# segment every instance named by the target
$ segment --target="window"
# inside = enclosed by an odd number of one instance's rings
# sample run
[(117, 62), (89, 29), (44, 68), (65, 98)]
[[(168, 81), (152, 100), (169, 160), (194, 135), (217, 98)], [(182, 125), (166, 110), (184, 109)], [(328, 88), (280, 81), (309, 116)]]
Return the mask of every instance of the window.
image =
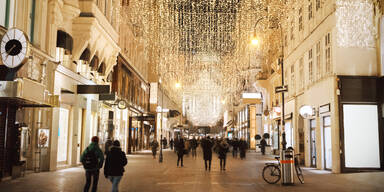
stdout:
[(316, 11), (318, 11), (321, 7), (321, 0), (316, 0)]
[(303, 12), (301, 7), (299, 10), (299, 31), (302, 31), (303, 29), (303, 21), (302, 12)]
[(320, 79), (322, 74), (321, 65), (322, 67), (321, 62), (321, 44), (319, 41), (316, 45), (316, 67), (317, 79)]
[(311, 48), (308, 53), (308, 61), (309, 67), (308, 65), (309, 69), (308, 67), (309, 71), (309, 83), (312, 83), (313, 81), (313, 62), (312, 57), (313, 59), (313, 53)]
[(293, 65), (295, 64), (291, 65), (291, 89), (290, 89), (292, 92), (293, 95), (295, 91), (295, 70), (294, 69), (295, 65)]
[(29, 21), (30, 25), (28, 29), (29, 29), (29, 32), (28, 33), (30, 42), (32, 43), (36, 42), (34, 40), (35, 34), (34, 36), (35, 28), (35, 20), (36, 4), (36, 0), (34, 0), (30, 1), (31, 5), (30, 3)]
[(291, 32), (290, 36), (291, 34), (290, 39), (290, 40), (294, 40), (294, 19), (292, 19), (291, 23), (291, 27), (290, 34)]
[(284, 40), (285, 47), (289, 46), (288, 45), (287, 40), (287, 35), (285, 35)]
[(299, 88), (301, 91), (304, 87), (304, 58), (302, 58), (304, 57), (300, 58), (299, 63)]
[(308, 18), (310, 21), (313, 17), (312, 7), (313, 5), (312, 6), (312, 1), (310, 1), (308, 7)]
[(327, 33), (326, 37), (325, 35), (325, 54), (326, 58), (325, 73), (327, 73), (327, 74), (331, 72), (331, 38), (330, 33)]
[(8, 28), (13, 26), (14, 25), (14, 21), (15, 7), (16, 1), (6, 0), (0, 0), (0, 25), (5, 27)]

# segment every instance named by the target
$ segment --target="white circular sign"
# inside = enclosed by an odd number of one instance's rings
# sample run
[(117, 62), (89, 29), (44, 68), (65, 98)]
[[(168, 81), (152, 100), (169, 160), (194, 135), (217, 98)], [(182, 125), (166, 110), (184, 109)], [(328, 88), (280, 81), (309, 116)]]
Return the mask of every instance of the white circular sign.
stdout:
[(312, 117), (314, 113), (313, 110), (312, 106), (307, 105), (303, 105), (305, 106), (302, 106), (299, 110), (300, 115), (304, 118), (308, 118)]

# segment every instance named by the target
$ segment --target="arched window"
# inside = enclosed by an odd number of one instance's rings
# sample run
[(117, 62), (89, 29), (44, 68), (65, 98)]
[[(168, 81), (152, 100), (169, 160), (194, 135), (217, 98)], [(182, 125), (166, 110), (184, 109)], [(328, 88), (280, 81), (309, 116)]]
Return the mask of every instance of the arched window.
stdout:
[(57, 38), (56, 47), (60, 47), (63, 48), (70, 54), (72, 53), (73, 45), (73, 38), (67, 33), (63, 31), (59, 30), (57, 32)]
[(97, 71), (101, 76), (104, 76), (106, 71), (106, 64), (103, 62), (102, 62), (99, 67)]
[(96, 54), (92, 59), (90, 63), (91, 72), (92, 71), (96, 71), (98, 66), (99, 60), (99, 59)]

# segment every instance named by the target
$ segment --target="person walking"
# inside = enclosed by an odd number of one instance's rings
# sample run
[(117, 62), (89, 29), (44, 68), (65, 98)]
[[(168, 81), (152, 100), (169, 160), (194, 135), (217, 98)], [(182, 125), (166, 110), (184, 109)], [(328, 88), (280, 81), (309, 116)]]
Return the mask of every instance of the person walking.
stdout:
[(229, 145), (226, 140), (227, 139), (223, 139), (218, 145), (218, 151), (220, 162), (220, 170), (221, 170), (225, 171), (226, 169), (225, 170), (226, 162), (226, 155), (229, 149)]
[(246, 155), (246, 151), (248, 147), (247, 144), (247, 142), (242, 138), (239, 143), (240, 157), (242, 160), (245, 159)]
[(163, 147), (163, 149), (166, 149), (167, 145), (167, 140), (165, 136), (162, 141)]
[(264, 138), (265, 137), (263, 137), (260, 142), (260, 146), (262, 155), (265, 155), (265, 149), (267, 144)]
[(110, 150), (107, 155), (104, 167), (104, 173), (105, 177), (109, 179), (111, 181), (112, 185), (112, 192), (118, 192), (118, 186), (121, 179), (123, 175), (124, 170), (124, 166), (127, 164), (127, 160), (126, 155), (121, 149), (120, 146), (120, 142), (117, 140), (115, 140)]
[(159, 145), (156, 139), (154, 139), (151, 143), (151, 147), (152, 151), (153, 159), (156, 159), (156, 156), (157, 150), (159, 146)]
[(182, 138), (181, 137), (178, 141), (178, 142), (175, 147), (176, 147), (177, 157), (178, 155), (177, 163), (177, 167), (179, 167), (179, 163), (181, 160), (181, 167), (183, 167), (183, 156), (185, 152), (185, 150), (184, 139)]
[(106, 155), (109, 151), (112, 144), (112, 140), (111, 139), (107, 139), (107, 141), (105, 143), (104, 154)]
[(174, 140), (172, 138), (170, 141), (170, 146), (171, 150), (173, 150), (174, 142)]
[(91, 144), (84, 150), (80, 158), (80, 162), (81, 161), (86, 172), (86, 181), (83, 192), (88, 192), (91, 184), (92, 178), (93, 178), (92, 192), (96, 192), (97, 190), (98, 181), (99, 177), (99, 169), (103, 166), (104, 158), (103, 152), (101, 150), (98, 145), (99, 139), (97, 136), (93, 136), (91, 140)]
[(233, 158), (237, 158), (238, 151), (239, 147), (239, 141), (236, 137), (232, 142), (232, 148), (233, 146), (232, 152)]
[(189, 157), (189, 153), (191, 148), (190, 141), (187, 139), (185, 139), (184, 144), (184, 154), (188, 157)]
[(196, 153), (196, 149), (198, 145), (197, 141), (194, 136), (190, 142), (192, 151), (192, 158), (193, 156), (196, 160), (197, 154)]
[[(211, 169), (212, 153), (213, 142), (211, 141), (209, 135), (207, 138), (202, 140), (201, 142), (201, 146), (203, 150), (203, 156), (205, 164), (205, 170), (207, 171), (209, 167), (209, 172)], [(208, 161), (209, 165), (208, 167), (207, 163)]]

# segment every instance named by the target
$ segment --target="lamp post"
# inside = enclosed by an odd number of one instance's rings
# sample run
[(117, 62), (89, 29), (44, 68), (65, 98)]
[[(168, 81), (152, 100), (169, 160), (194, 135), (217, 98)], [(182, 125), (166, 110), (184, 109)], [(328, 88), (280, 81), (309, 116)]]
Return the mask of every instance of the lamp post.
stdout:
[[(287, 144), (286, 140), (285, 127), (285, 109), (284, 102), (285, 104), (284, 97), (284, 92), (286, 91), (281, 91), (281, 115), (280, 119), (281, 117), (280, 123), (281, 121), (281, 137), (282, 139), (280, 144), (279, 147), (279, 149), (281, 144), (281, 149), (284, 150), (286, 149), (286, 144)], [(278, 23), (280, 29), (281, 39), (281, 54), (278, 61), (281, 68), (281, 85), (283, 88), (284, 89), (285, 88), (284, 81), (284, 51), (283, 34), (283, 30), (280, 21)], [(256, 37), (256, 27), (261, 20), (265, 19), (265, 17), (260, 17), (256, 22), (254, 28), (254, 37), (251, 42), (251, 43), (255, 45), (259, 43), (258, 39)]]
[[(163, 118), (164, 108), (163, 110), (164, 105), (163, 100), (164, 102), (164, 90), (161, 86), (161, 78), (165, 77), (165, 75), (172, 73), (174, 73), (176, 77), (176, 73), (172, 71), (168, 71), (164, 73), (160, 76), (159, 86), (161, 87), (162, 96), (161, 97), (161, 109), (160, 114), (161, 112), (160, 129), (161, 130), (160, 137), (160, 150), (159, 159), (159, 163), (162, 163), (163, 161), (163, 155), (162, 151), (163, 145), (162, 141), (163, 137)], [(176, 89), (177, 88), (181, 87), (181, 84), (177, 82), (175, 85)]]

